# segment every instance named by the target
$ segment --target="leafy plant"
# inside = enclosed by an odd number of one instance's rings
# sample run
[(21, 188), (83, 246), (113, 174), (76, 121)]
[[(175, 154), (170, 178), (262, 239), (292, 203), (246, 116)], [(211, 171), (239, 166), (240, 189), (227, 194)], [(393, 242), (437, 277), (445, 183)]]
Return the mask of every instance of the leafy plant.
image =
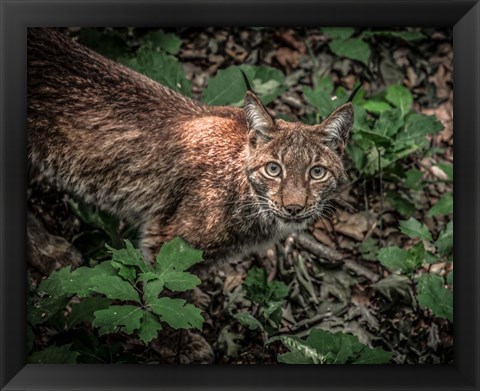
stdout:
[(367, 66), (372, 52), (370, 46), (376, 38), (399, 39), (406, 41), (416, 41), (426, 38), (422, 33), (415, 31), (365, 31), (355, 37), (355, 29), (351, 27), (322, 27), (322, 32), (330, 38), (329, 47), (333, 53), (341, 57), (346, 57), (360, 62)]
[[(182, 239), (176, 238), (162, 246), (154, 265), (150, 265), (143, 259), (140, 250), (134, 248), (128, 240), (125, 248), (118, 250), (108, 246), (111, 256), (111, 260), (103, 262), (94, 267), (81, 267), (73, 271), (68, 267), (52, 273), (48, 279), (42, 281), (29, 308), (28, 319), (31, 326), (35, 327), (52, 320), (59, 314), (62, 323), (57, 323), (57, 330), (72, 329), (84, 322), (90, 323), (98, 329), (99, 336), (110, 333), (123, 333), (136, 336), (146, 344), (155, 339), (164, 324), (176, 329), (202, 328), (204, 320), (199, 309), (182, 299), (161, 296), (167, 290), (174, 292), (183, 292), (195, 288), (200, 282), (199, 278), (185, 271), (202, 260), (202, 252), (189, 247)], [(64, 346), (32, 354), (31, 359), (36, 362), (46, 362), (50, 358), (67, 357), (61, 360), (73, 360), (74, 354)], [(66, 306), (73, 296), (77, 302), (73, 303), (69, 312), (64, 314)]]
[(186, 96), (191, 96), (191, 82), (185, 76), (182, 64), (173, 56), (164, 52), (160, 52), (154, 49), (154, 47), (148, 44), (144, 44), (137, 51), (134, 57), (120, 57), (118, 61), (131, 68), (172, 89), (181, 93)]
[[(393, 271), (398, 271), (408, 276), (412, 283), (419, 305), (424, 308), (430, 309), (435, 316), (445, 318), (453, 322), (453, 273), (445, 282), (443, 277), (433, 273), (422, 273), (415, 277), (422, 265), (448, 261), (452, 261), (453, 245), (453, 223), (449, 222), (434, 243), (431, 234), (427, 227), (411, 217), (408, 221), (400, 221), (400, 230), (412, 239), (422, 240), (407, 250), (394, 246), (381, 249), (378, 254), (378, 259), (383, 266)], [(436, 254), (431, 253), (425, 249), (424, 242), (428, 244), (428, 248), (435, 248)]]
[(243, 284), (246, 294), (246, 298), (258, 306), (255, 316), (246, 312), (238, 312), (234, 317), (243, 325), (251, 330), (261, 330), (266, 342), (267, 335), (278, 328), (281, 320), (281, 310), (288, 292), (288, 286), (280, 281), (268, 281), (266, 270), (261, 268), (253, 267), (249, 272)]
[(381, 364), (388, 363), (391, 358), (391, 353), (378, 348), (370, 348), (360, 343), (357, 337), (344, 333), (333, 333), (323, 330), (317, 329), (313, 329), (305, 340), (294, 336), (282, 336), (277, 338), (291, 351), (278, 356), (278, 362), (289, 364)]

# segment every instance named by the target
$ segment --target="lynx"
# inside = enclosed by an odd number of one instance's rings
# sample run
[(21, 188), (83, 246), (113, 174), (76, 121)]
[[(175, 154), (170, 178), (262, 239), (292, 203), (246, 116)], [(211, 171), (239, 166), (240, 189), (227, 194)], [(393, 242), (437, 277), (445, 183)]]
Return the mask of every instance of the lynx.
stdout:
[(194, 247), (203, 250), (207, 261), (212, 262), (261, 248), (293, 231), (302, 230), (321, 216), (323, 209), (345, 175), (342, 156), (354, 116), (351, 101), (340, 106), (320, 124), (310, 125), (273, 118), (252, 90), (247, 88), (243, 107), (209, 107), (192, 100), (90, 50), (53, 29), (28, 29), (28, 155), (32, 168), (61, 189), (77, 196), (140, 227), (142, 249), (149, 258), (153, 257), (163, 242), (177, 236), (181, 237)]

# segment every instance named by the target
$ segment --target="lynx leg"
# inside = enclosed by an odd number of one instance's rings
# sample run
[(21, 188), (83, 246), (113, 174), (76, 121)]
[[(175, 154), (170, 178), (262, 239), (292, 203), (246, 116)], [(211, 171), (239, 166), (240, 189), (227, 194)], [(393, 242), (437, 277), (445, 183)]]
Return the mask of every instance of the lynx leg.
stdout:
[(143, 255), (148, 262), (153, 263), (155, 262), (156, 255), (157, 255), (163, 243), (172, 239), (171, 235), (168, 232), (168, 226), (161, 226), (158, 218), (152, 218), (146, 222), (143, 226), (141, 230), (141, 236), (140, 247), (142, 251)]

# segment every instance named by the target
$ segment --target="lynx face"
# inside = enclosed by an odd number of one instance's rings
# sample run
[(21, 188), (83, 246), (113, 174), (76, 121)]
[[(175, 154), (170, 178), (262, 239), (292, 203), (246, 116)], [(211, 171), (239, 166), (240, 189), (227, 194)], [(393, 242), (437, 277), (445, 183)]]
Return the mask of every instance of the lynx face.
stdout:
[(299, 123), (292, 123), (281, 120), (273, 120), (253, 93), (247, 92), (244, 107), (249, 128), (246, 163), (246, 173), (260, 210), (259, 214), (273, 215), (278, 222), (292, 229), (302, 228), (320, 217), (326, 202), (344, 176), (342, 157), (345, 142), (353, 122), (353, 112), (352, 105), (348, 103), (338, 108), (321, 124), (312, 126)]

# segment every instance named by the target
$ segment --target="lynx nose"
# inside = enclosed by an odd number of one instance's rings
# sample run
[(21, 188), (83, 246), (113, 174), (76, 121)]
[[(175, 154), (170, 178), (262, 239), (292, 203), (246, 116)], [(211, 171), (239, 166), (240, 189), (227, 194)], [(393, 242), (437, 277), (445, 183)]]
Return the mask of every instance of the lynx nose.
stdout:
[(285, 209), (290, 215), (295, 216), (301, 212), (304, 208), (305, 207), (297, 204), (291, 204), (284, 207)]

